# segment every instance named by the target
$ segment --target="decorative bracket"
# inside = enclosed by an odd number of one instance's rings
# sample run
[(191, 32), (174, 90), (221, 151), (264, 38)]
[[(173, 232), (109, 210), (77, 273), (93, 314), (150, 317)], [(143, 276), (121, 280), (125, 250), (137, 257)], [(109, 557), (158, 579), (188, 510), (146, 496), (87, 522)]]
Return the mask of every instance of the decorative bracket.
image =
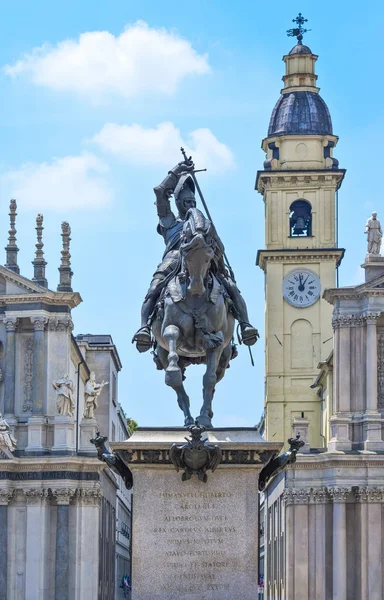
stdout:
[(99, 431), (96, 433), (96, 437), (91, 439), (90, 442), (95, 445), (97, 452), (97, 456), (99, 460), (104, 462), (117, 474), (123, 478), (127, 489), (131, 489), (133, 485), (133, 480), (132, 473), (119, 456), (112, 452), (107, 448), (105, 443), (109, 438), (106, 436), (102, 436)]
[(296, 456), (299, 449), (305, 445), (304, 441), (300, 440), (300, 433), (298, 433), (295, 438), (287, 439), (290, 446), (287, 452), (269, 461), (267, 465), (261, 470), (259, 477), (259, 491), (264, 491), (267, 483), (271, 478), (283, 471), (287, 464), (292, 464), (296, 462)]
[(190, 480), (193, 474), (197, 475), (199, 480), (205, 483), (207, 482), (207, 470), (215, 470), (221, 461), (222, 457), (222, 452), (218, 445), (209, 444), (207, 439), (202, 440), (201, 437), (206, 428), (195, 421), (195, 424), (188, 427), (190, 433), (191, 439), (186, 438), (186, 443), (182, 445), (173, 444), (169, 451), (169, 457), (171, 461), (176, 468), (177, 472), (183, 468), (182, 481)]

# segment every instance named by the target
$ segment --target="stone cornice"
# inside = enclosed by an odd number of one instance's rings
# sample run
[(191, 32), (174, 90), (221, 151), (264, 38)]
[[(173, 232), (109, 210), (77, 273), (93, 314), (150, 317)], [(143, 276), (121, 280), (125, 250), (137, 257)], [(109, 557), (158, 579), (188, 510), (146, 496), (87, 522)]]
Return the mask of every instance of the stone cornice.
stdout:
[(56, 472), (61, 473), (100, 474), (107, 466), (101, 462), (97, 458), (89, 457), (38, 457), (18, 458), (14, 457), (13, 459), (0, 461), (0, 473), (20, 474), (25, 473), (47, 474)]
[(298, 505), (334, 503), (332, 504), (343, 503), (349, 501), (362, 503), (366, 502), (371, 503), (384, 503), (384, 487), (372, 486), (348, 486), (323, 486), (319, 488), (285, 488), (282, 495), (285, 505)]
[(378, 277), (367, 282), (365, 282), (356, 286), (343, 287), (339, 288), (329, 288), (324, 291), (323, 296), (329, 303), (334, 304), (335, 300), (354, 300), (372, 297), (384, 297), (384, 274)]
[(269, 189), (285, 189), (310, 188), (330, 185), (338, 190), (342, 182), (346, 171), (345, 169), (334, 170), (332, 169), (311, 169), (307, 171), (303, 170), (292, 171), (294, 170), (281, 170), (269, 171), (261, 170), (257, 172), (255, 188), (259, 193), (263, 194)]
[(338, 267), (344, 255), (345, 250), (340, 248), (320, 248), (318, 249), (284, 249), (272, 250), (262, 249), (257, 251), (256, 265), (265, 271), (267, 262), (282, 262), (286, 263), (299, 264), (303, 261), (307, 263), (317, 263), (320, 261), (329, 261), (335, 263)]
[(333, 329), (343, 328), (343, 327), (347, 328), (356, 327), (364, 325), (376, 323), (381, 316), (381, 312), (366, 311), (359, 314), (338, 314), (334, 315), (332, 319), (332, 323)]

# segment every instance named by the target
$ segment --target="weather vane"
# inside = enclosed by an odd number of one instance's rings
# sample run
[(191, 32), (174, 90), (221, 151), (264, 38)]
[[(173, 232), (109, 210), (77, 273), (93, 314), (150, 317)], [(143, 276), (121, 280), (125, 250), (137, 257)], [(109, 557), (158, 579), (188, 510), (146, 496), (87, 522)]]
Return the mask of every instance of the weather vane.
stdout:
[(308, 21), (308, 19), (305, 19), (301, 13), (299, 13), (297, 17), (291, 21), (297, 24), (297, 26), (298, 27), (287, 30), (287, 35), (290, 37), (297, 37), (298, 43), (302, 45), (303, 34), (307, 32), (308, 31), (312, 31), (302, 27), (304, 23)]

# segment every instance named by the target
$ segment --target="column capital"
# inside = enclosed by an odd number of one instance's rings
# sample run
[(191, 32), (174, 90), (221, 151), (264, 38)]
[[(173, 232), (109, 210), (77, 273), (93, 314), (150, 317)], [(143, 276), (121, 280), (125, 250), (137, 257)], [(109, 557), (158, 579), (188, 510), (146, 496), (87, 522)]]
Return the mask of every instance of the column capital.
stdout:
[(376, 486), (368, 487), (370, 486), (364, 487), (360, 487), (360, 486), (353, 490), (357, 502), (368, 502), (373, 503), (384, 502), (384, 489)]
[(332, 319), (332, 323), (333, 329), (345, 328), (349, 328), (357, 326), (362, 324), (362, 319), (361, 315), (349, 314), (335, 314)]
[(66, 317), (59, 317), (61, 318), (55, 317), (49, 318), (48, 327), (49, 331), (72, 331), (74, 327), (73, 321), (72, 320), (70, 316)]
[(326, 487), (323, 487), (319, 488), (313, 488), (312, 491), (312, 499), (315, 504), (323, 504), (327, 502), (328, 500), (328, 491)]
[(7, 505), (11, 502), (15, 495), (15, 489), (0, 489), (0, 505)]
[(35, 331), (44, 331), (45, 327), (48, 322), (48, 318), (40, 316), (37, 317), (35, 316), (30, 318), (33, 325), (33, 327)]
[(341, 503), (346, 502), (347, 499), (352, 489), (351, 487), (335, 487), (331, 488), (328, 488), (328, 493), (331, 500), (335, 503)]
[(368, 311), (362, 315), (362, 317), (364, 321), (367, 325), (376, 325), (377, 322), (381, 315), (381, 311)]
[(99, 506), (102, 498), (103, 498), (103, 493), (99, 486), (95, 488), (78, 488), (76, 491), (76, 497), (77, 503), (81, 505), (93, 506)]
[(283, 493), (283, 500), (286, 506), (292, 504), (298, 505), (305, 505), (309, 503), (311, 492), (309, 489), (300, 489), (286, 488)]
[(17, 328), (17, 326), (19, 322), (19, 318), (15, 317), (5, 317), (3, 320), (4, 325), (7, 332), (15, 332)]
[(25, 496), (27, 505), (31, 506), (32, 505), (36, 505), (34, 506), (45, 504), (49, 504), (51, 501), (51, 494), (49, 489), (43, 488), (32, 488), (24, 491)]
[(52, 492), (52, 496), (55, 501), (57, 505), (67, 505), (70, 503), (76, 492), (76, 489), (70, 488), (60, 488), (58, 489), (53, 489)]

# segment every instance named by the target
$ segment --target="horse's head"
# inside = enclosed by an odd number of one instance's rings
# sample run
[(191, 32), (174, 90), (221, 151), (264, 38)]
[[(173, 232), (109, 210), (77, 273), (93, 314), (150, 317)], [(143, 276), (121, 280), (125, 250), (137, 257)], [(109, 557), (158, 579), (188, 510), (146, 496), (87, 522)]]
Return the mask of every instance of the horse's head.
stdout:
[(184, 264), (189, 275), (189, 282), (188, 289), (193, 295), (202, 296), (205, 291), (204, 281), (211, 262), (214, 256), (214, 238), (212, 224), (203, 214), (200, 210), (193, 208), (187, 212), (182, 234), (180, 251)]

